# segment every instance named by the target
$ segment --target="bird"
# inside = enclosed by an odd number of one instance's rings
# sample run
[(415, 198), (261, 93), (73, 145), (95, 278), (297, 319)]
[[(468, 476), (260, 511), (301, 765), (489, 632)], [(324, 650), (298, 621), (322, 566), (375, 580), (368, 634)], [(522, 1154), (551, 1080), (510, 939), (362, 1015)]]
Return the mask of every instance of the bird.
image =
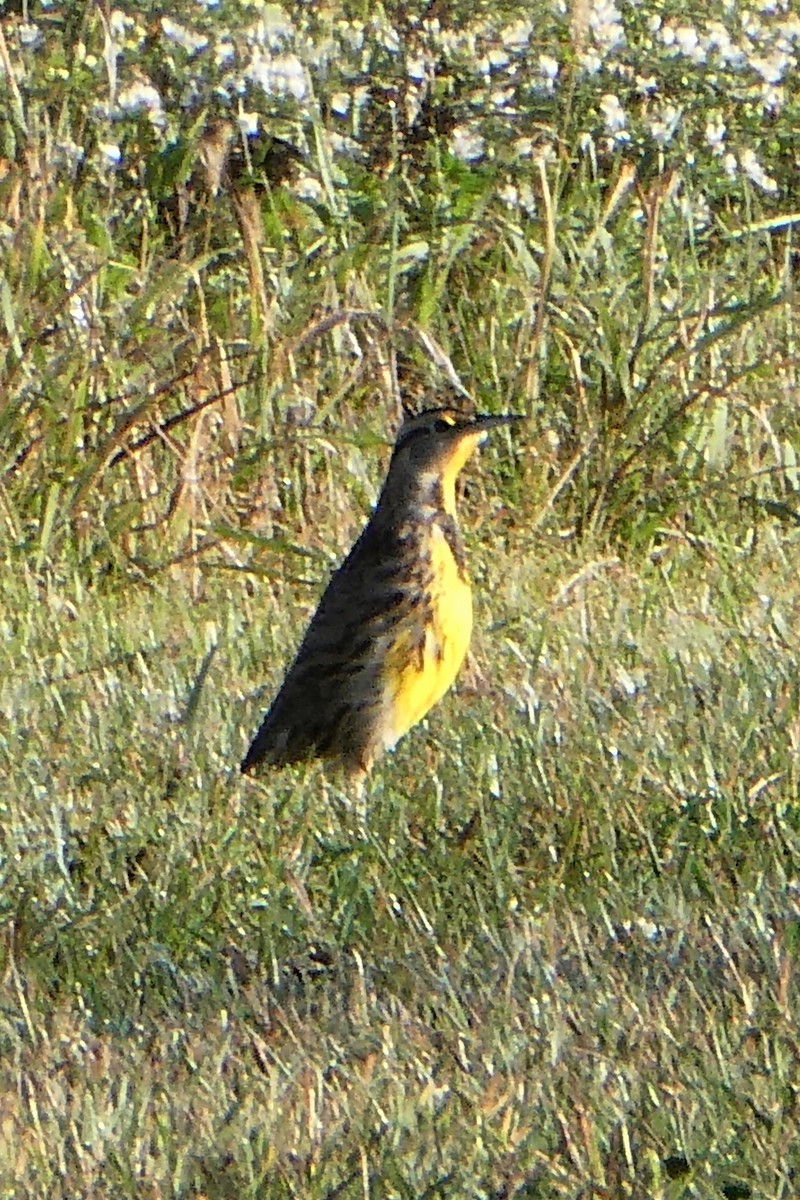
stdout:
[(245, 774), (267, 765), (277, 768), (322, 759), (344, 774), (346, 781), (362, 788), (375, 760), (422, 720), (452, 685), (467, 654), (473, 625), (472, 596), (456, 508), (456, 481), (460, 471), (491, 430), (523, 419), (518, 415), (470, 415), (448, 406), (405, 415), (393, 449), (387, 475), (372, 515), (344, 561), (330, 579), (294, 659), (240, 766)]

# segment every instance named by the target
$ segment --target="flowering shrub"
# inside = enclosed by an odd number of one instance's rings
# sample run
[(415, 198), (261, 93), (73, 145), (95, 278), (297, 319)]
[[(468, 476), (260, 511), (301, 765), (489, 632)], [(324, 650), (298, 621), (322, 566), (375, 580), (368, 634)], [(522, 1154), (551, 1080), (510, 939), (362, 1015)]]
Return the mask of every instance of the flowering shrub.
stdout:
[(493, 161), (510, 180), (529, 171), (530, 150), (600, 155), (622, 148), (635, 157), (652, 152), (697, 171), (706, 186), (729, 191), (743, 179), (772, 197), (792, 187), (797, 165), (787, 132), (799, 123), (792, 78), (798, 64), (800, 18), (788, 0), (766, 0), (745, 9), (729, 1), (683, 7), (678, 18), (653, 1), (622, 9), (611, 0), (582, 0), (565, 13), (560, 4), (541, 5), (532, 19), (528, 5), (510, 6), (493, 15), (469, 5), (449, 22), (381, 10), (368, 20), (313, 6), (182, 2), (166, 17), (157, 6), (121, 5), (105, 19), (100, 11), (72, 45), (69, 60), (62, 58), (56, 14), (44, 12), (40, 21), (7, 22), (9, 53), (4, 86), (20, 137), (22, 112), (12, 101), (38, 89), (45, 79), (89, 102), (84, 150), (100, 178), (126, 166), (123, 150), (133, 125), (144, 116), (158, 133), (154, 143), (165, 145), (183, 136), (200, 110), (231, 117), (251, 136), (258, 127), (279, 130), (307, 149), (320, 126), (337, 175), (346, 178), (351, 160), (379, 153), (370, 140), (376, 129), (419, 146), (433, 132), (445, 131), (446, 149), (466, 162)]

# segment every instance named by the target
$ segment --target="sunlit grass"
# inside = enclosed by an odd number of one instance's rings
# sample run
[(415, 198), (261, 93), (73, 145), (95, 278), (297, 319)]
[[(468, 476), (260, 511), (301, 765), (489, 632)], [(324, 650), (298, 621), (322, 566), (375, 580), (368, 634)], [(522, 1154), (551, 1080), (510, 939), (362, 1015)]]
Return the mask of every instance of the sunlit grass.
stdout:
[[(6, 1102), (6, 1175), (87, 1188), (100, 1179), (119, 1190), (147, 1179), (221, 1196), (270, 1186), (291, 1194), (325, 1196), (354, 1172), (415, 1194), (435, 1185), (484, 1193), (545, 1179), (549, 1194), (572, 1195), (585, 1182), (652, 1187), (684, 1157), (685, 1186), (718, 1187), (735, 1179), (773, 1190), (790, 1162), (782, 1115), (791, 1088), (795, 1000), (797, 701), (787, 642), (795, 604), (782, 540), (770, 530), (757, 552), (682, 544), (648, 564), (592, 561), (554, 550), (545, 567), (523, 554), (491, 559), (475, 545), (476, 574), (495, 577), (491, 626), (477, 638), (484, 685), (459, 689), (385, 762), (371, 784), (369, 838), (362, 840), (316, 771), (284, 773), (261, 785), (239, 779), (235, 765), (259, 712), (249, 696), (280, 664), (262, 662), (264, 629), (243, 623), (227, 579), (188, 611), (179, 582), (155, 600), (141, 592), (126, 607), (87, 597), (76, 614), (67, 588), (28, 624), (30, 657), (14, 659), (15, 740), (4, 815), (7, 999), (2, 1036), (18, 1082)], [(190, 726), (182, 722), (212, 620), (219, 642)], [(289, 611), (274, 617), (270, 639), (290, 646), (297, 623)], [(45, 652), (54, 677), (40, 683)], [(6, 581), (5, 610), (19, 593)]]

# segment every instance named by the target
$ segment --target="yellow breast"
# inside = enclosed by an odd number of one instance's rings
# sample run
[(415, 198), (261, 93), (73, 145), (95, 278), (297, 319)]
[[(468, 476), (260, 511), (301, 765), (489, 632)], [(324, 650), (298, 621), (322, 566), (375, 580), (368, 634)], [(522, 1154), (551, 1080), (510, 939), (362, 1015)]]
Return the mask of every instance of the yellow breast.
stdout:
[(387, 657), (384, 685), (386, 690), (384, 745), (388, 748), (424, 717), (452, 685), (467, 653), (472, 631), (472, 598), (469, 584), (460, 572), (452, 551), (441, 529), (436, 524), (432, 529), (431, 561), (432, 577), (430, 598), (431, 618), (425, 632), (423, 645), (412, 633), (398, 638)]

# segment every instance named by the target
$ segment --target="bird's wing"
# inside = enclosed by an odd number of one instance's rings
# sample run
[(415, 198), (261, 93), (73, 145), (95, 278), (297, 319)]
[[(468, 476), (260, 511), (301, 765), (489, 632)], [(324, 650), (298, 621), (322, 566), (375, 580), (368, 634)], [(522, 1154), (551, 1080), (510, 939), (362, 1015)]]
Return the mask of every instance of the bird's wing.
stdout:
[(387, 651), (399, 634), (413, 650), (414, 639), (424, 644), (426, 622), (425, 615), (424, 557), (407, 544), (414, 532), (394, 532), (368, 526), (342, 565), (331, 578), (281, 687), (242, 765), (243, 771), (263, 760), (279, 765), (318, 756), (356, 759), (367, 745), (383, 701), (381, 674)]

